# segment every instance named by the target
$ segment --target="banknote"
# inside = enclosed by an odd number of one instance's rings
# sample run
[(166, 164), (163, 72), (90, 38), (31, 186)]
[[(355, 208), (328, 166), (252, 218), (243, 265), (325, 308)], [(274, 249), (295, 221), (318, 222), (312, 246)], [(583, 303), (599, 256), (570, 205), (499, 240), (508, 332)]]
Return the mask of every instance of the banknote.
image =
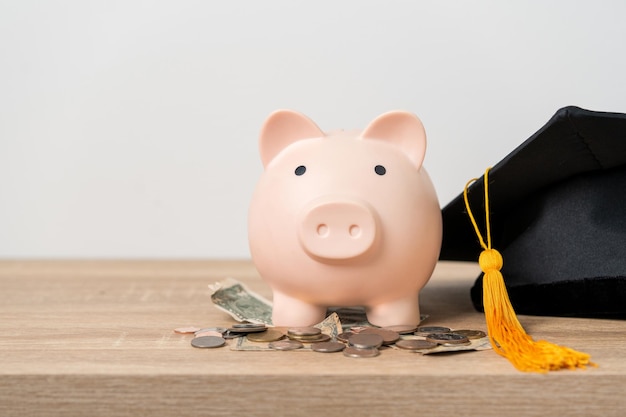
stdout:
[(242, 322), (244, 321), (253, 323), (271, 325), (272, 305), (270, 301), (248, 289), (243, 283), (231, 278), (227, 278), (219, 282), (209, 285), (211, 292), (211, 299), (216, 308), (227, 313), (236, 320)]

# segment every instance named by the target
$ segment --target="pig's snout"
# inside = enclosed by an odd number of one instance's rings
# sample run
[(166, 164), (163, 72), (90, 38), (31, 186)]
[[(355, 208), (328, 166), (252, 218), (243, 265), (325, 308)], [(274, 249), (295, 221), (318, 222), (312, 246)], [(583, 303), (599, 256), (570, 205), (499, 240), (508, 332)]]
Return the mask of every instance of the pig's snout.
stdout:
[(304, 208), (300, 217), (299, 234), (300, 243), (307, 254), (321, 261), (345, 260), (357, 257), (367, 252), (373, 247), (377, 237), (378, 229), (375, 213), (366, 203), (350, 200), (336, 200), (315, 200)]

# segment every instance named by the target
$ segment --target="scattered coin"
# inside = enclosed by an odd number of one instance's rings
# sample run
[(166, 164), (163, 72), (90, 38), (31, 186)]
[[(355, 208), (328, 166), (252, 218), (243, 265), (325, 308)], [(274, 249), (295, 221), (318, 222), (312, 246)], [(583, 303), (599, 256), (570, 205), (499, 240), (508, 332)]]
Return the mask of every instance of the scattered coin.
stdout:
[(355, 334), (349, 337), (348, 342), (349, 346), (354, 347), (360, 349), (366, 349), (377, 348), (382, 345), (384, 340), (383, 337), (378, 334), (373, 334), (362, 333), (358, 334)]
[(443, 344), (464, 344), (470, 341), (467, 337), (460, 334), (450, 333), (433, 333), (426, 335), (426, 340), (434, 343)]
[(434, 333), (446, 333), (450, 332), (451, 329), (446, 327), (438, 326), (419, 326), (415, 332), (416, 335), (424, 335)]
[(192, 334), (200, 330), (200, 329), (201, 328), (189, 326), (191, 327), (182, 327), (174, 329), (174, 332), (180, 334)]
[(336, 342), (329, 341), (329, 342), (316, 343), (311, 345), (311, 349), (316, 352), (329, 353), (342, 351), (346, 347), (344, 343)]
[(343, 351), (345, 356), (355, 358), (367, 358), (379, 356), (380, 352), (377, 348), (367, 348), (365, 349), (353, 347), (346, 347)]
[(348, 341), (349, 337), (356, 333), (349, 331), (345, 332), (344, 332), (337, 335), (337, 339), (342, 342), (347, 343), (348, 343)]
[(225, 339), (232, 339), (242, 337), (247, 333), (234, 332), (231, 332), (231, 331), (227, 329), (223, 334), (222, 337)]
[(394, 344), (399, 348), (409, 350), (420, 350), (436, 348), (439, 344), (424, 340), (410, 339), (412, 340), (399, 340)]
[(465, 329), (461, 330), (455, 330), (451, 333), (460, 334), (466, 336), (469, 340), (484, 338), (482, 337), (486, 337), (486, 333), (480, 330), (468, 330)]
[(230, 326), (233, 328), (238, 328), (243, 329), (250, 328), (267, 327), (263, 324), (247, 323), (237, 323)]
[(411, 325), (392, 325), (394, 326), (389, 326), (383, 327), (383, 329), (397, 332), (399, 334), (410, 334), (414, 333), (417, 329), (417, 326)]
[(269, 346), (271, 349), (280, 350), (292, 350), (299, 349), (303, 347), (303, 344), (297, 341), (293, 340), (278, 340), (280, 341), (275, 341), (270, 343)]
[(232, 327), (226, 330), (229, 332), (232, 333), (240, 333), (245, 334), (258, 332), (262, 332), (267, 330), (267, 327), (264, 325), (255, 325), (256, 327), (252, 326), (240, 327)]
[(201, 330), (194, 333), (195, 337), (212, 336), (222, 337), (223, 335), (223, 333), (215, 331), (203, 331)]
[(223, 346), (226, 342), (224, 338), (215, 336), (204, 336), (200, 337), (197, 337), (191, 340), (191, 345), (197, 348), (215, 348)]
[(363, 326), (354, 326), (350, 328), (350, 330), (351, 332), (357, 334), (355, 333), (359, 333), (365, 330), (370, 328), (371, 327)]
[(294, 327), (288, 329), (288, 335), (291, 336), (301, 337), (314, 336), (321, 334), (321, 329), (316, 327)]
[(381, 328), (370, 327), (361, 331), (359, 334), (376, 334), (380, 335), (383, 339), (383, 345), (390, 345), (394, 343), (401, 338), (398, 332)]
[(212, 331), (218, 332), (222, 334), (224, 333), (227, 329), (223, 327), (206, 327), (208, 328), (203, 328), (196, 331), (195, 333), (205, 332)]
[(247, 339), (254, 342), (272, 342), (277, 341), (284, 338), (284, 334), (279, 331), (270, 329), (264, 332), (252, 333), (247, 335)]

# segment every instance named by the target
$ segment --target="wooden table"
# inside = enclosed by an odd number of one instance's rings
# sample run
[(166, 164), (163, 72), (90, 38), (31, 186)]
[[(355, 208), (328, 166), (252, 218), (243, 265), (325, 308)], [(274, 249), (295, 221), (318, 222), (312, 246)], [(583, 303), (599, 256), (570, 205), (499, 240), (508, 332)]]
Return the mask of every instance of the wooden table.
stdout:
[[(228, 349), (196, 349), (190, 346), (190, 335), (175, 334), (172, 329), (186, 325), (221, 326), (233, 324), (235, 320), (212, 306), (208, 285), (229, 276), (244, 282), (253, 290), (270, 299), (270, 291), (249, 261), (0, 261), (0, 416), (138, 416), (307, 415), (340, 416), (374, 415), (485, 416), (560, 415), (626, 416), (626, 321), (519, 316), (522, 323), (534, 339), (545, 339), (590, 353), (599, 368), (538, 374), (519, 372), (492, 350), (438, 355), (422, 355), (389, 349), (373, 359), (352, 359), (339, 354), (323, 354), (311, 352), (241, 352)], [(469, 290), (479, 269), (473, 264), (441, 263), (421, 296), (422, 312), (430, 315), (427, 324), (460, 328), (485, 329), (484, 316), (471, 308)]]

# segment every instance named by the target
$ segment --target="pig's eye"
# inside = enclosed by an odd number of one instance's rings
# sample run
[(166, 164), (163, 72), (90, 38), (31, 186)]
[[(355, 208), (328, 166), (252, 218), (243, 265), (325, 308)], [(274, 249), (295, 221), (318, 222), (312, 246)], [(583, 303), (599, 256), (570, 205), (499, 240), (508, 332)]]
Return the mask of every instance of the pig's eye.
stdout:
[(306, 167), (302, 165), (298, 166), (294, 171), (296, 175), (299, 176), (303, 175), (306, 171)]
[(386, 174), (386, 169), (384, 166), (380, 165), (376, 165), (374, 169), (376, 173), (376, 174), (381, 175), (381, 176)]

